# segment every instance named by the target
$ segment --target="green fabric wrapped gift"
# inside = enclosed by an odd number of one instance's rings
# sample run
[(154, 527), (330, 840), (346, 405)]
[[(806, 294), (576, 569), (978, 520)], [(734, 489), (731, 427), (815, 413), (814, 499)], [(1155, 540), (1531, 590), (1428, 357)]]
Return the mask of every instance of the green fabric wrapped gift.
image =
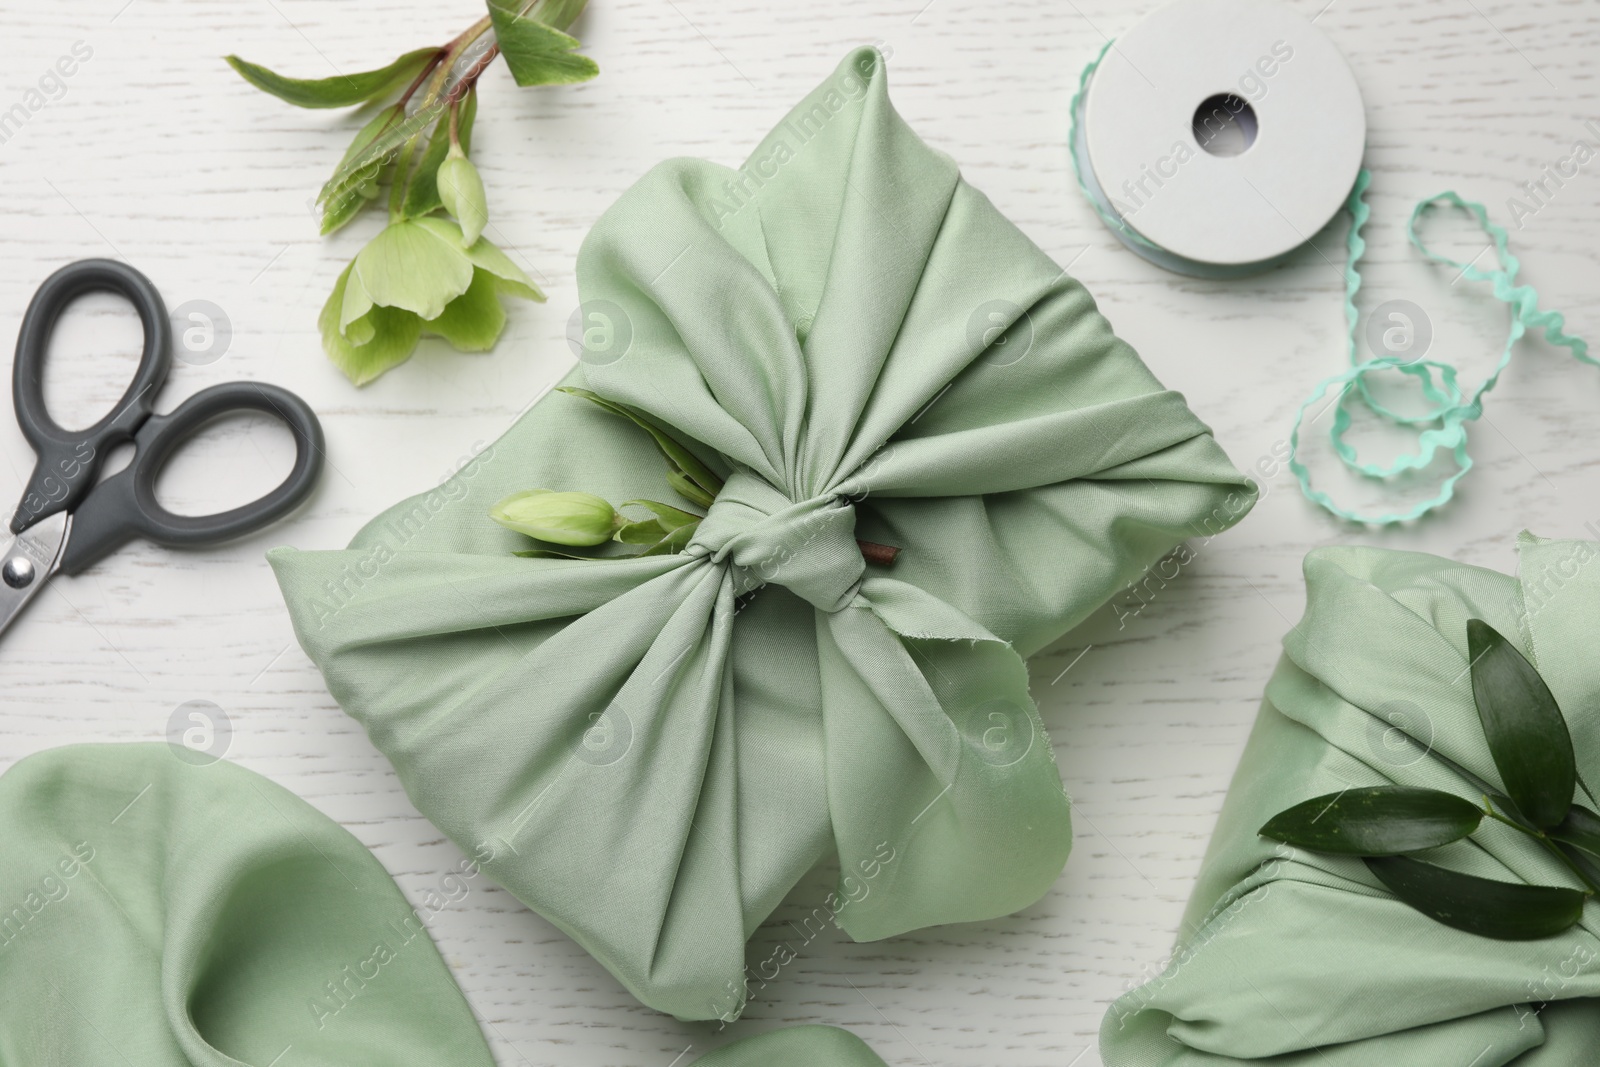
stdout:
[(303, 801), (259, 775), (224, 761), (199, 766), (190, 751), (163, 744), (74, 745), (27, 757), (0, 777), (0, 1063), (22, 1067), (231, 1067), (274, 1064), (327, 1067), (382, 1063), (388, 1067), (494, 1067), (472, 1013), (422, 923), (378, 861), (354, 837)]
[[(907, 127), (890, 107), (879, 53), (859, 50), (782, 122), (739, 170), (687, 159), (656, 166), (597, 221), (578, 258), (585, 356), (567, 380), (654, 419), (726, 481), (684, 552), (598, 561), (516, 557), (536, 543), (488, 520), (497, 499), (531, 488), (677, 503), (656, 444), (634, 423), (575, 395), (555, 391), (438, 490), (404, 501), (372, 521), (344, 551), (271, 553), (299, 638), (336, 697), (390, 759), (415, 805), (520, 899), (577, 939), (646, 1004), (686, 1019), (735, 1018), (745, 1001), (745, 940), (813, 865), (836, 860), (842, 873), (828, 911), (859, 940), (1010, 913), (1040, 899), (1060, 871), (1071, 841), (1067, 802), (1021, 660), (1083, 619), (1185, 537), (1212, 535), (1241, 518), (1255, 498), (1203, 425), (1115, 336), (1086, 293)], [(900, 549), (892, 565), (866, 562), (858, 539)]]
[[(1595, 651), (1600, 614), (1600, 546), (1588, 541), (1545, 541), (1523, 535), (1518, 578), (1422, 554), (1356, 547), (1317, 549), (1304, 562), (1308, 601), (1305, 617), (1289, 634), (1228, 796), (1173, 954), (1163, 974), (1114, 1001), (1101, 1030), (1106, 1067), (1216, 1067), (1257, 1062), (1280, 1067), (1504, 1067), (1587, 1067), (1600, 1041), (1600, 916), (1592, 900), (1567, 932), (1531, 941), (1499, 941), (1443, 925), (1393, 897), (1359, 859), (1300, 851), (1258, 836), (1257, 829), (1293, 804), (1356, 787), (1396, 784), (1447, 791), (1476, 804), (1483, 784), (1500, 782), (1478, 714), (1467, 653), (1467, 620), (1482, 619), (1510, 640), (1538, 670), (1566, 718), (1582, 780), (1600, 784), (1600, 658)], [(1471, 838), (1429, 852), (1432, 863), (1503, 882), (1572, 887), (1573, 876), (1530, 836), (1487, 819)]]

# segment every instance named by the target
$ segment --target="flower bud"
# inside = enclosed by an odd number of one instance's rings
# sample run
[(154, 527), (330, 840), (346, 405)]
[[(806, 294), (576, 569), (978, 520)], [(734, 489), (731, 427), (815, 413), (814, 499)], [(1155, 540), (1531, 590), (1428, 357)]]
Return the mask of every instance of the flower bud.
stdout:
[(571, 546), (593, 546), (607, 542), (626, 520), (604, 499), (584, 492), (555, 492), (539, 488), (513, 494), (502, 499), (491, 508), (490, 515), (497, 522), (506, 527), (547, 542)]
[(446, 209), (461, 225), (463, 247), (469, 247), (475, 243), (487, 222), (487, 199), (482, 180), (474, 166), (457, 145), (452, 145), (446, 158), (439, 166), (436, 179), (440, 199)]

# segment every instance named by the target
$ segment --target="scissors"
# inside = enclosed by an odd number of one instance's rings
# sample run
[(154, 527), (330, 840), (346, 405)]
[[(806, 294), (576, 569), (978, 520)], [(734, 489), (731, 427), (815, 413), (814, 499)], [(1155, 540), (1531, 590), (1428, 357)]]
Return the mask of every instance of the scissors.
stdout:
[[(69, 264), (48, 277), (33, 297), (20, 327), (13, 370), (14, 408), (21, 430), (37, 455), (37, 463), (9, 526), (14, 537), (0, 546), (0, 633), (56, 572), (77, 575), (136, 536), (173, 548), (207, 545), (242, 536), (283, 517), (308, 497), (322, 468), (324, 437), (315, 413), (302, 399), (275, 385), (243, 381), (215, 385), (193, 394), (167, 415), (153, 415), (154, 396), (164, 384), (171, 365), (171, 328), (160, 293), (142, 273), (118, 261), (91, 259)], [(256, 410), (280, 419), (295, 437), (296, 459), (286, 480), (260, 498), (240, 507), (204, 516), (176, 515), (158, 503), (154, 490), (159, 470), (181, 445), (215, 417), (240, 410)], [(103, 290), (127, 298), (142, 320), (143, 347), (138, 368), (125, 393), (109, 413), (86, 430), (66, 431), (51, 417), (44, 402), (42, 380), (50, 339), (65, 308), (78, 296)], [(98, 482), (101, 464), (114, 446), (132, 441), (136, 452), (126, 468)]]

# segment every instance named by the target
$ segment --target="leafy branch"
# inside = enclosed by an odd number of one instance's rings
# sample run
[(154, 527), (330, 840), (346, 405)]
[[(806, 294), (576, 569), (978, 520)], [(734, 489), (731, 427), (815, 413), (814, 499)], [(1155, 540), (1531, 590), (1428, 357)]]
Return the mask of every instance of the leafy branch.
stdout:
[[(1551, 936), (1576, 925), (1586, 902), (1600, 892), (1600, 815), (1574, 800), (1579, 786), (1593, 803), (1594, 797), (1578, 773), (1569, 730), (1552, 693), (1531, 663), (1505, 637), (1484, 621), (1471, 618), (1466, 624), (1472, 688), (1479, 719), (1505, 793), (1487, 791), (1477, 803), (1440, 790), (1391, 785), (1357, 788), (1313, 798), (1277, 814), (1260, 829), (1260, 835), (1311, 851), (1362, 858), (1370, 871), (1399, 899), (1444, 925), (1500, 940), (1530, 940)], [(1417, 859), (1414, 854), (1469, 838), (1487, 818), (1525, 835), (1556, 859), (1583, 888), (1531, 886), (1469, 875)]]
[(598, 74), (594, 61), (576, 52), (580, 42), (565, 33), (588, 0), (487, 0), (487, 14), (446, 44), (408, 52), (381, 69), (319, 79), (293, 79), (232, 55), (226, 61), (252, 85), (300, 108), (330, 108), (374, 104), (392, 98), (359, 131), (316, 199), (323, 235), (346, 226), (388, 186), (388, 225), (342, 273), (318, 320), (326, 352), (358, 386), (410, 357), (423, 333), (441, 337), (461, 351), (486, 351), (497, 341), (506, 321), (500, 295), (543, 301), (545, 295), (508, 257), (481, 235), (488, 222), (487, 194), (469, 157), (479, 78), (502, 55), (519, 86), (578, 83)]

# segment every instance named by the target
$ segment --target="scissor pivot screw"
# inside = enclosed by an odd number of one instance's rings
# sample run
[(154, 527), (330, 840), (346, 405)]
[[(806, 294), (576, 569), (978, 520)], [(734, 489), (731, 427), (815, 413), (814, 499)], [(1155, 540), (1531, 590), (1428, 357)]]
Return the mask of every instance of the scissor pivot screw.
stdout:
[(36, 575), (35, 567), (29, 559), (18, 556), (7, 559), (0, 569), (0, 576), (9, 587), (17, 589), (25, 588), (32, 583)]

